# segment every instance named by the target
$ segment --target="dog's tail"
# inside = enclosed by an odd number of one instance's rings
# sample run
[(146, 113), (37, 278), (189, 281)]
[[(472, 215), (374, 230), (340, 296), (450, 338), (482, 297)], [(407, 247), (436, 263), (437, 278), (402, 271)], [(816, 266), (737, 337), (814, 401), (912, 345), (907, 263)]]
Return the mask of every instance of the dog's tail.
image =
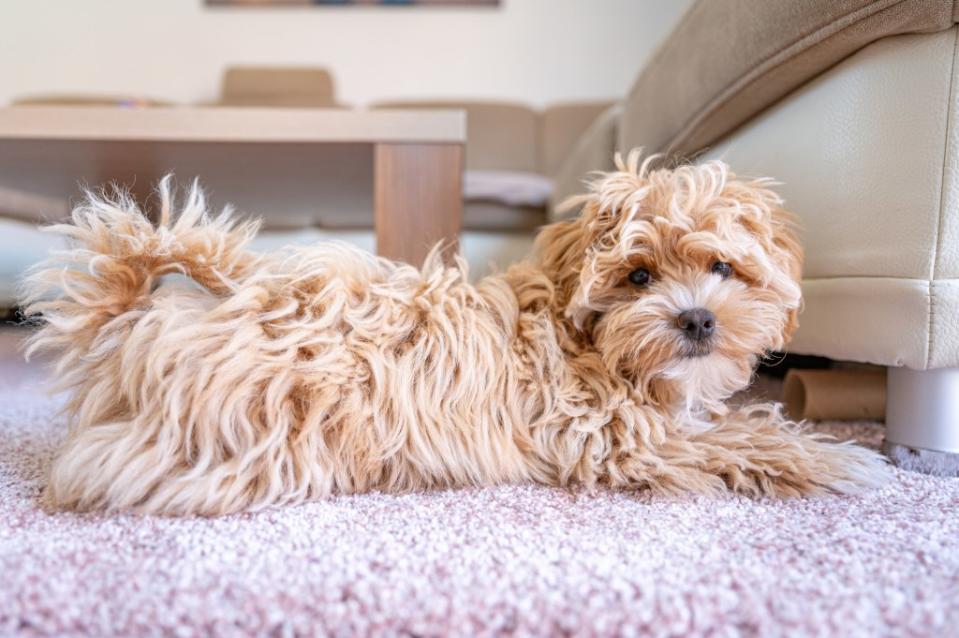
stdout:
[(207, 212), (204, 194), (196, 182), (192, 185), (178, 213), (174, 213), (174, 191), (171, 177), (167, 176), (158, 184), (157, 191), (161, 204), (157, 224), (152, 223), (127, 192), (120, 189), (103, 193), (85, 192), (85, 198), (73, 211), (69, 222), (48, 227), (43, 230), (64, 236), (68, 249), (53, 252), (51, 258), (30, 270), (21, 285), (19, 306), (29, 322), (39, 322), (42, 326), (27, 343), (27, 356), (36, 351), (52, 351), (62, 353), (61, 363), (72, 355), (81, 357), (90, 350), (104, 326), (122, 316), (148, 308), (155, 285), (163, 275), (178, 273), (188, 276), (216, 296), (224, 295), (256, 267), (257, 261), (245, 248), (258, 229), (258, 222), (236, 223), (229, 209), (214, 217)]

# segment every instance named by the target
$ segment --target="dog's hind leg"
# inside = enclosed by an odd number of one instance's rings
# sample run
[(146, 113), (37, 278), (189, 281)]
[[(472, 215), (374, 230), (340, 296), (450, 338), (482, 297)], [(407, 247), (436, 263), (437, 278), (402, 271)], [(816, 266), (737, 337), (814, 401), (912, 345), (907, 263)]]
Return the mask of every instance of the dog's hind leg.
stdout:
[[(263, 310), (270, 297), (258, 286), (248, 286), (214, 307), (202, 293), (162, 295), (135, 323), (128, 334), (94, 369), (87, 394), (79, 398), (71, 432), (54, 459), (44, 500), (60, 509), (126, 510), (155, 514), (221, 514), (328, 495), (333, 489), (337, 457), (328, 444), (329, 426), (357, 407), (347, 396), (352, 386), (331, 378), (327, 371), (336, 367), (343, 353), (331, 337), (304, 329), (279, 337), (270, 333)], [(300, 351), (309, 346), (316, 352), (313, 359), (305, 362)]]

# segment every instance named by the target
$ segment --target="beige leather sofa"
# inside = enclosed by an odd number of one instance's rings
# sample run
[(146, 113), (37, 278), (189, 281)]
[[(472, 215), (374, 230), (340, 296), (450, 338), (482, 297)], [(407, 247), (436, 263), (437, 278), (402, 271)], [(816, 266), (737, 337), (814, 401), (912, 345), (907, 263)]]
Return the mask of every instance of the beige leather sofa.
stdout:
[(559, 171), (556, 201), (580, 188), (578, 181), (586, 169), (607, 168), (612, 151), (642, 146), (674, 157), (723, 157), (741, 174), (777, 177), (788, 205), (801, 219), (807, 258), (804, 274), (805, 306), (791, 351), (888, 366), (887, 449), (900, 460), (922, 460), (927, 469), (944, 468), (948, 453), (959, 454), (959, 88), (957, 3), (946, 0), (770, 0), (704, 0), (695, 4), (637, 80), (619, 110), (594, 125)]

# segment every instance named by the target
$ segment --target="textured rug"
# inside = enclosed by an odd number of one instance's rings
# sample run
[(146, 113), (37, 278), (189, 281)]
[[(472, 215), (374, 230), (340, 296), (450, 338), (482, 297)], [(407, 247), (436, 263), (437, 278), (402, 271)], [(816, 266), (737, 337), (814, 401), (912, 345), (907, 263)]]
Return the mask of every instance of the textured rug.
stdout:
[[(253, 635), (450, 635), (857, 636), (959, 636), (959, 479), (937, 479), (898, 470), (890, 486), (857, 498), (829, 497), (779, 502), (744, 499), (652, 498), (644, 494), (568, 491), (529, 486), (460, 490), (398, 496), (373, 494), (219, 519), (176, 519), (44, 513), (37, 502), (51, 455), (65, 428), (55, 412), (60, 402), (37, 389), (43, 373), (8, 360), (0, 366), (0, 635), (89, 636), (129, 635), (224, 636)], [(882, 435), (878, 424), (822, 425), (817, 427), (877, 445)]]

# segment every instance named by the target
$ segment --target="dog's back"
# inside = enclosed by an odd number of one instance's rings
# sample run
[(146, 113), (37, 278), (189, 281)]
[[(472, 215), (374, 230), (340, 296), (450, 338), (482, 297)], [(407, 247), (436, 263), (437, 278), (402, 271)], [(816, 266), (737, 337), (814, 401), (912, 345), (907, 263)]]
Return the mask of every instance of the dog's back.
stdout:
[[(166, 181), (161, 187), (162, 209), (158, 225), (150, 222), (127, 197), (92, 197), (73, 214), (73, 223), (55, 228), (75, 241), (74, 248), (35, 270), (25, 285), (25, 312), (43, 320), (29, 348), (54, 352), (61, 363), (63, 386), (72, 390), (73, 429), (53, 465), (46, 499), (58, 507), (124, 509), (163, 513), (221, 513), (343, 492), (487, 483), (528, 478), (528, 469), (514, 439), (528, 436), (522, 415), (530, 410), (511, 388), (529, 381), (518, 377), (511, 350), (518, 310), (512, 291), (499, 279), (476, 287), (467, 282), (464, 263), (444, 265), (436, 252), (422, 270), (381, 259), (345, 244), (327, 243), (260, 257), (246, 248), (257, 227), (206, 214), (202, 194), (194, 188), (179, 215), (172, 210), (172, 194)], [(196, 288), (163, 281), (166, 274), (186, 275), (200, 285)]]

